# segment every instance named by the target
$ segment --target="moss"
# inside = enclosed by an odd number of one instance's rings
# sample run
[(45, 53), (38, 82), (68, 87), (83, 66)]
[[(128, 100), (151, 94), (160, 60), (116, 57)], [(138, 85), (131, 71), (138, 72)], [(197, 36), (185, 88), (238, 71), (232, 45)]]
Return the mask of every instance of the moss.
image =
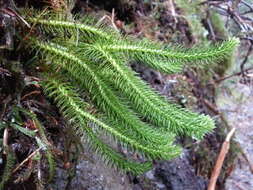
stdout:
[[(215, 12), (211, 10), (210, 13), (210, 18), (211, 24), (213, 28), (215, 35), (216, 38), (219, 39), (226, 40), (224, 39), (229, 39), (229, 34), (226, 28), (225, 27), (225, 23), (222, 19), (220, 15)], [(229, 68), (233, 65), (234, 59), (235, 56), (233, 55), (226, 58), (226, 59), (221, 62), (217, 64), (214, 64), (213, 68), (214, 72), (218, 74), (219, 76), (223, 76)]]
[(190, 1), (188, 0), (176, 0), (176, 5), (182, 10), (183, 14), (187, 21), (189, 25), (192, 35), (196, 43), (206, 41), (206, 37), (207, 33), (206, 29), (204, 28), (201, 22), (202, 18), (205, 16), (205, 12), (200, 8), (199, 4), (204, 1), (200, 0)]

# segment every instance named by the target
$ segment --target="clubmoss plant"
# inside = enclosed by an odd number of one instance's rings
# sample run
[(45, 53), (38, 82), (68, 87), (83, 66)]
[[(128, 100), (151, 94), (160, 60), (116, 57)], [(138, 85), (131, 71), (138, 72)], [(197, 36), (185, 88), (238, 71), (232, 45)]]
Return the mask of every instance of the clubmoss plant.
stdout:
[[(186, 135), (197, 139), (201, 139), (214, 128), (214, 122), (209, 116), (198, 114), (171, 103), (152, 89), (133, 72), (128, 64), (130, 60), (135, 60), (167, 74), (181, 72), (186, 64), (192, 64), (200, 66), (220, 60), (229, 55), (238, 42), (235, 38), (205, 49), (195, 47), (191, 49), (167, 47), (165, 45), (144, 40), (139, 40), (122, 35), (107, 27), (99, 25), (89, 19), (85, 19), (81, 22), (76, 20), (67, 20), (62, 14), (42, 13), (30, 13), (25, 18), (35, 27), (34, 34), (29, 36), (27, 46), (34, 49), (48, 63), (50, 68), (41, 83), (45, 93), (55, 101), (61, 113), (77, 131), (80, 135), (84, 135), (92, 149), (98, 153), (105, 162), (114, 167), (137, 175), (151, 168), (151, 160), (156, 159), (169, 160), (179, 155), (181, 148), (173, 143), (176, 135)], [(147, 162), (141, 163), (137, 162), (133, 159), (126, 158), (109, 144), (105, 142), (97, 130), (101, 131), (106, 135), (123, 146), (144, 156)], [(91, 113), (95, 106), (97, 114)]]

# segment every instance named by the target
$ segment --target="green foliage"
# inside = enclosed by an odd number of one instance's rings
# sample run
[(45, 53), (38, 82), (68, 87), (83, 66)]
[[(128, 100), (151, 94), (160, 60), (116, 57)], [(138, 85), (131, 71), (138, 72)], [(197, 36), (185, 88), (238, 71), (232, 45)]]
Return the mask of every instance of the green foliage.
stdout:
[[(210, 14), (210, 20), (215, 34), (218, 39), (228, 39), (230, 35), (225, 26), (226, 25), (225, 21), (222, 20), (221, 16), (217, 13), (211, 10), (210, 11), (209, 16)], [(231, 70), (233, 64), (236, 56), (235, 55), (233, 56), (229, 56), (224, 59), (222, 63), (223, 64), (214, 64), (213, 68), (214, 72), (218, 74), (220, 76), (224, 76), (225, 72), (227, 74), (229, 74), (229, 70)]]
[[(32, 114), (32, 117), (35, 124), (38, 129), (39, 137), (36, 138), (36, 141), (40, 140), (42, 145), (42, 146), (39, 147), (42, 147), (46, 154), (45, 153), (49, 166), (49, 179), (47, 180), (51, 181), (53, 179), (55, 172), (55, 166), (56, 166), (53, 154), (52, 153), (52, 146), (48, 141), (45, 133), (45, 129), (44, 128), (36, 117), (36, 116)], [(37, 144), (39, 145), (39, 143)]]
[(91, 147), (93, 147), (95, 151), (101, 154), (103, 159), (107, 163), (125, 170), (126, 171), (131, 171), (137, 174), (144, 171), (150, 167), (150, 163), (139, 165), (126, 159), (107, 145), (102, 142), (97, 136), (94, 132), (91, 127), (94, 127), (94, 124), (98, 126), (108, 134), (116, 138), (114, 139), (119, 139), (122, 144), (123, 141), (126, 145), (131, 144), (134, 148), (146, 151), (147, 153), (150, 151), (154, 154), (163, 154), (162, 150), (155, 150), (149, 147), (145, 147), (141, 144), (134, 140), (130, 137), (124, 135), (123, 129), (117, 129), (120, 127), (115, 125), (116, 129), (112, 127), (112, 124), (108, 125), (106, 121), (102, 121), (102, 119), (98, 119), (85, 110), (88, 108), (88, 104), (83, 101), (72, 88), (71, 85), (62, 82), (58, 79), (50, 78), (50, 80), (44, 81), (43, 85), (46, 93), (51, 97), (53, 97), (64, 116), (68, 119), (69, 123), (75, 127), (77, 131), (81, 134), (86, 133), (87, 139)]
[(10, 124), (11, 126), (12, 127), (24, 134), (28, 136), (33, 138), (34, 136), (35, 138), (36, 132), (29, 129), (27, 129), (15, 123), (12, 123)]
[(181, 9), (182, 13), (182, 16), (185, 18), (188, 23), (190, 31), (195, 41), (206, 41), (206, 37), (205, 34), (207, 34), (207, 30), (206, 30), (201, 22), (204, 17), (205, 19), (206, 10), (205, 12), (204, 5), (199, 5), (205, 1), (203, 0), (193, 0), (195, 1), (187, 0), (176, 0), (175, 2), (177, 6)]
[(11, 149), (10, 147), (6, 147), (6, 150), (5, 150), (7, 153), (6, 161), (4, 169), (3, 174), (1, 177), (0, 188), (0, 190), (4, 189), (4, 186), (7, 181), (8, 181), (11, 176), (13, 167), (15, 163), (15, 158), (14, 154)]
[[(2, 165), (4, 162), (3, 174), (1, 175), (0, 186), (0, 190), (3, 190), (5, 185), (8, 181), (10, 178), (12, 173), (12, 169), (15, 163), (15, 157), (12, 150), (9, 146), (5, 144), (4, 146), (3, 141), (3, 137), (0, 137), (0, 161)], [(2, 136), (4, 132), (2, 131), (7, 128), (8, 128), (8, 126), (7, 122), (1, 121), (0, 122), (0, 131)]]
[[(35, 114), (23, 108), (19, 107), (14, 107), (12, 111), (13, 111), (13, 121), (9, 123), (9, 125), (23, 134), (35, 139), (39, 148), (40, 148), (45, 152), (45, 156), (47, 160), (49, 167), (49, 179), (47, 180), (51, 181), (53, 179), (55, 171), (55, 165), (54, 157), (51, 150), (52, 148), (52, 146), (48, 141), (46, 136), (44, 127), (41, 124), (37, 118)], [(23, 122), (20, 116), (20, 113), (24, 114), (26, 116), (31, 119), (34, 123), (37, 129), (37, 131), (28, 129), (23, 127)]]
[[(95, 152), (99, 153), (104, 161), (112, 166), (137, 175), (149, 169), (151, 165), (149, 161), (141, 163), (128, 159), (112, 148), (111, 143), (103, 140), (105, 135), (128, 149), (144, 156), (147, 160), (156, 159), (170, 159), (180, 155), (180, 147), (173, 144), (175, 135), (186, 135), (197, 139), (201, 139), (214, 128), (214, 122), (209, 116), (197, 114), (171, 103), (152, 89), (133, 72), (128, 64), (130, 60), (136, 60), (162, 72), (169, 73), (181, 72), (186, 64), (202, 65), (220, 60), (229, 55), (238, 42), (235, 38), (204, 49), (196, 47), (189, 50), (182, 48), (165, 47), (164, 45), (147, 41), (141, 41), (128, 37), (123, 37), (118, 33), (104, 26), (94, 24), (90, 19), (80, 22), (68, 20), (61, 15), (30, 13), (26, 19), (36, 26), (35, 34), (40, 37), (29, 37), (28, 48), (33, 47), (42, 58), (48, 63), (50, 68), (42, 83), (45, 93), (55, 101), (60, 111), (79, 134), (83, 135)], [(97, 110), (94, 115), (94, 106)]]

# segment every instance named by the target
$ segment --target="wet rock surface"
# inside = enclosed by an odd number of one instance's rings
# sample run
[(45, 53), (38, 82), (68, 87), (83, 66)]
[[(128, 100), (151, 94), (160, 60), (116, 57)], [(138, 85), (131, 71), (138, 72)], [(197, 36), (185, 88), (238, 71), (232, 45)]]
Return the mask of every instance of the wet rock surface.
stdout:
[(235, 127), (236, 129), (234, 140), (240, 145), (241, 152), (238, 152), (238, 156), (236, 160), (234, 169), (231, 174), (226, 180), (225, 189), (228, 190), (253, 189), (253, 137), (253, 121), (253, 85), (252, 81), (246, 84), (241, 83), (238, 78), (228, 80), (221, 84), (220, 89), (218, 93), (217, 100), (217, 105), (224, 117), (230, 127)]
[(76, 174), (74, 178), (72, 180), (68, 188), (70, 189), (81, 190), (132, 190), (133, 186), (130, 182), (128, 176), (117, 171), (107, 166), (91, 152), (86, 150), (82, 154), (86, 156), (80, 156), (78, 163), (76, 167)]
[[(193, 166), (189, 162), (189, 156), (186, 151), (182, 156), (171, 161), (160, 162), (156, 164), (154, 168), (141, 176), (136, 177), (132, 177), (124, 174), (121, 174), (115, 170), (107, 167), (97, 159), (93, 157), (92, 161), (86, 157), (81, 156), (78, 163), (76, 167), (76, 174), (68, 187), (68, 188), (73, 189), (81, 190), (85, 189), (90, 190), (187, 190), (202, 190), (206, 189), (207, 181), (201, 177), (196, 175)], [(61, 189), (60, 186), (56, 189)], [(89, 156), (91, 155), (89, 152)]]
[(191, 190), (202, 190), (206, 189), (206, 182), (202, 177), (196, 176), (195, 171), (194, 173), (194, 168), (190, 165), (188, 155), (184, 155), (180, 158), (178, 158), (170, 162), (168, 162), (160, 163), (157, 167), (155, 171), (155, 175), (164, 183), (166, 188), (164, 189), (177, 190), (186, 190), (184, 189)]

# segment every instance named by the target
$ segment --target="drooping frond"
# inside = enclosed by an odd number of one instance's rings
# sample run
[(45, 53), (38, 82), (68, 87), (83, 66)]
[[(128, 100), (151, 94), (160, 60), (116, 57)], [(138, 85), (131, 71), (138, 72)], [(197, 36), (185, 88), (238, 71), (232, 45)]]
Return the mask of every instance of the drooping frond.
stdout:
[[(58, 106), (64, 115), (68, 116), (68, 118), (72, 118), (74, 121), (76, 117), (81, 117), (82, 119), (95, 124), (98, 127), (109, 135), (113, 136), (115, 139), (132, 148), (143, 153), (148, 157), (153, 158), (151, 159), (157, 158), (166, 159), (171, 158), (177, 155), (180, 151), (180, 149), (171, 143), (171, 145), (167, 147), (166, 151), (158, 149), (152, 146), (152, 144), (146, 144), (144, 145), (140, 143), (130, 135), (126, 135), (128, 129), (124, 129), (112, 121), (108, 121), (105, 119), (98, 119), (83, 109), (83, 104), (81, 99), (77, 96), (75, 94), (70, 87), (63, 84), (59, 84), (57, 81), (52, 79), (52, 83), (48, 82), (52, 86), (46, 86), (45, 91), (53, 91), (48, 94), (49, 96), (53, 96), (56, 101)], [(56, 84), (59, 86), (54, 90), (52, 90)], [(168, 139), (169, 142), (172, 142), (173, 139)], [(53, 95), (57, 93), (57, 96)]]
[(122, 155), (118, 153), (109, 146), (102, 142), (94, 133), (91, 129), (87, 128), (85, 130), (88, 137), (88, 139), (85, 139), (88, 141), (90, 146), (97, 152), (101, 154), (102, 158), (103, 161), (107, 164), (116, 169), (120, 168), (121, 169), (126, 172), (130, 172), (136, 175), (142, 174), (147, 171), (150, 170), (152, 165), (151, 162), (142, 163), (138, 163), (127, 159), (122, 156)]
[(48, 54), (52, 54), (50, 61), (52, 61), (58, 68), (61, 67), (68, 71), (72, 78), (77, 80), (77, 81), (83, 88), (87, 89), (90, 94), (92, 99), (95, 103), (102, 111), (106, 113), (109, 118), (128, 130), (131, 135), (137, 140), (145, 144), (149, 143), (149, 144), (155, 148), (158, 148), (165, 151), (172, 142), (173, 141), (168, 139), (173, 139), (171, 134), (167, 132), (152, 128), (148, 124), (144, 124), (134, 113), (121, 103), (117, 97), (113, 93), (110, 89), (100, 78), (89, 66), (91, 64), (87, 64), (75, 55), (75, 56), (68, 51), (63, 50), (63, 47), (55, 46), (54, 44), (38, 43), (39, 48), (41, 53), (46, 50)]
[[(198, 114), (171, 103), (152, 89), (134, 73), (128, 65), (129, 60), (136, 60), (162, 72), (169, 73), (181, 72), (185, 64), (201, 65), (215, 61), (219, 61), (230, 53), (238, 42), (235, 38), (216, 45), (203, 49), (195, 47), (190, 49), (167, 47), (161, 44), (147, 41), (139, 41), (125, 37), (121, 37), (118, 32), (109, 29), (89, 18), (77, 21), (63, 14), (57, 14), (46, 12), (40, 14), (32, 12), (27, 14), (27, 20), (36, 26), (35, 33), (41, 37), (29, 38), (29, 46), (34, 48), (49, 65), (51, 75), (44, 79), (43, 85), (46, 93), (54, 99), (59, 109), (77, 131), (84, 134), (91, 147), (102, 155), (105, 162), (118, 168), (138, 174), (148, 169), (151, 163), (136, 163), (125, 158), (102, 140), (101, 136), (95, 133), (97, 129), (123, 146), (144, 155), (148, 159), (170, 159), (180, 154), (180, 148), (173, 144), (174, 135), (187, 135), (197, 139), (200, 139), (214, 128), (214, 121), (208, 116)], [(79, 92), (73, 89), (79, 89), (84, 92), (88, 101), (99, 111), (100, 115), (93, 115), (89, 111), (91, 105), (85, 102)], [(56, 71), (60, 77), (52, 78)], [(51, 39), (48, 43), (44, 41), (45, 37)]]
[[(204, 134), (210, 131), (214, 128), (214, 124), (212, 120), (207, 116), (201, 115), (196, 114), (187, 110), (181, 108), (173, 104), (166, 102), (164, 98), (160, 96), (156, 93), (150, 88), (131, 71), (129, 67), (125, 66), (120, 60), (114, 57), (100, 46), (93, 46), (89, 45), (89, 47), (93, 47), (98, 55), (95, 59), (101, 58), (102, 65), (107, 64), (107, 67), (111, 67), (112, 71), (108, 71), (108, 69), (102, 72), (101, 77), (110, 78), (112, 83), (114, 83), (117, 88), (122, 91), (124, 95), (130, 99), (133, 107), (141, 114), (147, 119), (155, 125), (168, 129), (172, 132), (179, 135), (185, 134), (195, 138), (199, 139), (203, 138)], [(87, 58), (90, 55), (86, 54)], [(97, 73), (101, 73), (101, 71)]]
[(64, 34), (68, 33), (75, 36), (78, 35), (81, 42), (83, 37), (87, 42), (95, 42), (101, 45), (106, 50), (112, 53), (122, 53), (147, 65), (162, 72), (169, 73), (167, 74), (181, 72), (184, 65), (188, 63), (195, 63), (196, 67), (201, 65), (197, 63), (205, 63), (219, 61), (226, 57), (234, 48), (239, 43), (238, 39), (233, 38), (222, 43), (206, 48), (198, 47), (187, 48), (166, 47), (160, 44), (151, 42), (146, 40), (138, 41), (128, 38), (121, 38), (118, 33), (103, 26), (98, 26), (94, 27), (95, 23), (91, 18), (83, 19), (82, 23), (70, 21), (66, 21), (62, 19), (62, 15), (52, 14), (47, 12), (37, 17), (27, 17), (31, 22), (37, 24), (43, 28), (43, 31), (47, 31), (51, 33)]
[[(99, 140), (93, 132), (91, 127), (90, 122), (93, 123), (114, 136), (117, 139), (130, 144), (137, 149), (141, 149), (149, 153), (151, 157), (157, 155), (160, 150), (154, 150), (144, 147), (133, 140), (129, 137), (127, 137), (120, 133), (112, 127), (107, 124), (103, 121), (99, 120), (89, 113), (83, 109), (87, 106), (66, 83), (61, 83), (54, 78), (48, 78), (47, 81), (42, 83), (44, 87), (45, 91), (49, 97), (53, 97), (57, 104), (60, 110), (66, 118), (69, 118), (69, 122), (77, 127), (80, 132), (80, 128), (84, 134), (85, 133), (94, 149), (102, 154), (102, 156), (105, 156), (105, 159), (110, 161), (109, 163), (115, 164), (119, 167), (127, 171), (132, 170), (137, 173), (136, 169), (142, 171), (150, 165), (144, 164), (141, 168), (132, 162), (126, 162), (126, 159), (123, 160), (123, 157), (114, 151), (107, 145)], [(179, 152), (177, 147), (172, 146), (168, 148), (174, 153), (168, 153), (169, 156), (176, 156)]]
[(236, 45), (239, 43), (238, 39), (233, 38), (224, 42), (212, 46), (207, 48), (195, 47), (189, 48), (187, 49), (185, 48), (165, 47), (159, 44), (157, 44), (144, 40), (140, 42), (136, 42), (127, 40), (117, 41), (119, 43), (112, 43), (101, 42), (98, 44), (103, 44), (102, 48), (112, 53), (120, 53), (127, 54), (129, 57), (148, 65), (149, 66), (160, 71), (168, 74), (173, 73), (181, 72), (184, 65), (188, 63), (195, 63), (196, 66), (198, 62), (199, 63), (204, 62), (205, 64), (209, 62), (213, 62), (221, 60), (231, 53)]
[(150, 122), (155, 125), (163, 128), (178, 135), (186, 135), (193, 138), (198, 140), (203, 139), (204, 135), (212, 131), (215, 127), (214, 121), (207, 115), (195, 113), (189, 110), (182, 108), (178, 105), (169, 102), (164, 99), (154, 92), (142, 81), (143, 84), (136, 84), (139, 88), (139, 92), (142, 92), (142, 98), (135, 99), (132, 95), (133, 90), (131, 87), (127, 88), (123, 88), (124, 81), (116, 79), (116, 77), (113, 72), (109, 73), (108, 72), (100, 74), (106, 78), (112, 78), (115, 80), (108, 80), (108, 83), (112, 84), (114, 87), (120, 91), (122, 96), (130, 101), (130, 106), (139, 113), (144, 116), (144, 118)]
[(65, 36), (69, 34), (69, 36), (74, 36), (79, 39), (91, 42), (97, 39), (110, 41), (114, 41), (116, 38), (120, 38), (120, 37), (119, 33), (114, 30), (111, 29), (107, 26), (103, 25), (103, 23), (98, 23), (95, 19), (88, 16), (86, 16), (83, 20), (82, 18), (82, 22), (77, 21), (73, 21), (73, 19), (69, 21), (61, 14), (52, 13), (47, 11), (40, 14), (39, 14), (35, 12), (29, 13), (29, 17), (26, 18), (32, 23), (38, 26), (43, 30), (40, 31), (48, 33), (51, 35), (54, 34), (60, 34)]
[[(159, 130), (159, 128), (154, 128), (147, 124), (141, 121), (135, 113), (128, 108), (128, 106), (120, 102), (120, 99), (114, 95), (114, 94), (107, 84), (101, 83), (104, 87), (100, 89), (96, 88), (97, 84), (91, 83), (94, 81), (90, 81), (90, 87), (85, 86), (86, 81), (84, 79), (78, 78), (73, 82), (79, 82), (84, 87), (89, 88), (89, 93), (92, 97), (92, 101), (98, 106), (98, 108), (105, 112), (108, 117), (116, 122), (120, 125), (124, 126), (124, 128), (128, 128), (130, 135), (136, 137), (134, 138), (143, 143), (149, 143), (153, 146), (162, 150), (171, 144), (170, 140), (173, 135), (163, 130)], [(98, 95), (102, 90), (103, 94)]]
[(37, 18), (28, 17), (32, 23), (37, 24), (43, 28), (43, 31), (47, 31), (51, 33), (62, 34), (66, 34), (66, 32), (77, 37), (81, 42), (84, 37), (86, 42), (95, 42), (101, 45), (102, 48), (112, 53), (122, 53), (130, 58), (140, 61), (149, 66), (162, 72), (170, 74), (173, 73), (181, 72), (185, 64), (192, 65), (193, 63), (197, 66), (204, 65), (198, 63), (207, 63), (221, 60), (231, 53), (235, 46), (239, 43), (237, 39), (233, 38), (222, 43), (206, 48), (198, 47), (187, 48), (166, 47), (160, 44), (151, 42), (146, 40), (138, 41), (128, 38), (121, 38), (118, 33), (103, 26), (98, 26), (94, 27), (95, 21), (91, 21), (91, 18), (83, 19), (82, 23), (59, 20), (59, 15), (46, 13)]

